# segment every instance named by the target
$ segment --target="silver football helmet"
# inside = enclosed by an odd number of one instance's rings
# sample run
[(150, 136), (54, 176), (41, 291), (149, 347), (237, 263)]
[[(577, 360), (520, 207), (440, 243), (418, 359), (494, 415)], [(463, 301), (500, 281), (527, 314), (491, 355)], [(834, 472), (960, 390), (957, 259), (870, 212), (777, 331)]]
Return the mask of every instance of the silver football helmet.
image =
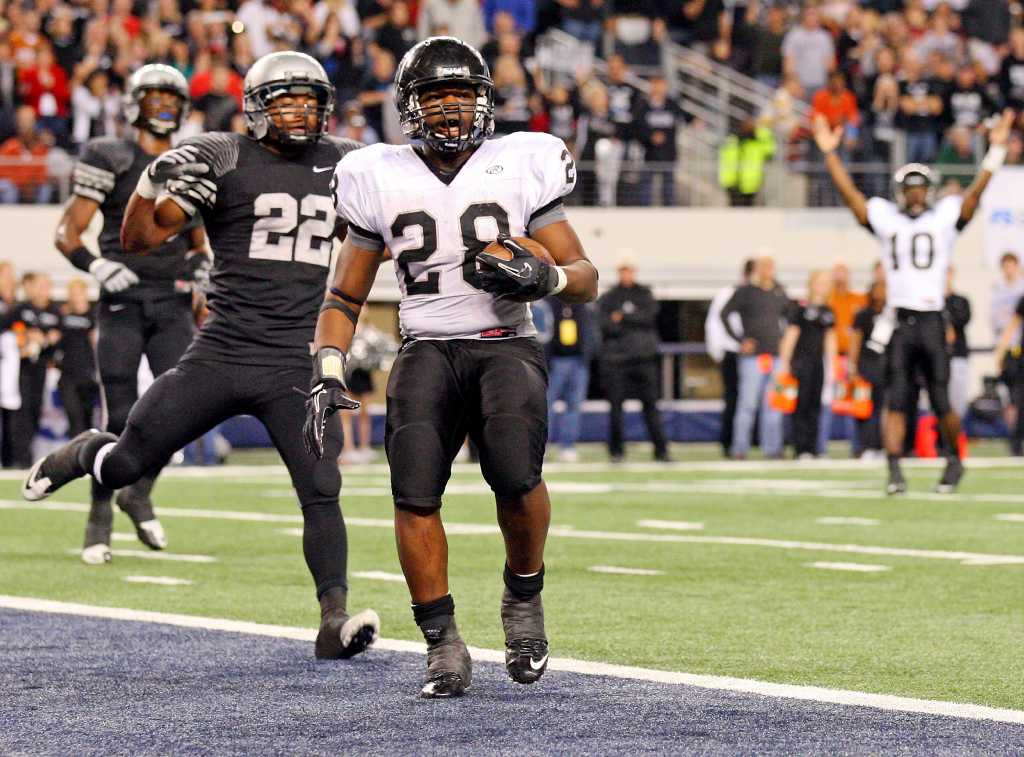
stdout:
[(937, 171), (921, 163), (909, 163), (898, 169), (893, 176), (893, 195), (900, 210), (907, 211), (904, 191), (907, 187), (918, 186), (926, 186), (926, 208), (933, 207), (935, 200), (936, 189), (940, 182), (940, 177)]
[[(335, 97), (334, 88), (320, 63), (308, 55), (290, 50), (265, 55), (254, 63), (245, 77), (243, 93), (244, 116), (251, 136), (259, 141), (267, 141), (286, 148), (294, 148), (315, 144), (327, 131), (329, 118), (334, 109)], [(299, 128), (280, 129), (272, 117), (274, 102), (281, 95), (313, 94), (316, 98), (316, 125), (310, 129), (305, 123)]]
[[(162, 64), (148, 64), (138, 69), (129, 77), (123, 99), (123, 111), (127, 122), (133, 126), (150, 132), (158, 136), (165, 136), (178, 130), (182, 122), (187, 118), (190, 107), (189, 85), (183, 74), (173, 67)], [(147, 115), (142, 105), (145, 94), (150, 90), (160, 90), (172, 92), (180, 98), (180, 106), (177, 113), (160, 113), (153, 115)]]

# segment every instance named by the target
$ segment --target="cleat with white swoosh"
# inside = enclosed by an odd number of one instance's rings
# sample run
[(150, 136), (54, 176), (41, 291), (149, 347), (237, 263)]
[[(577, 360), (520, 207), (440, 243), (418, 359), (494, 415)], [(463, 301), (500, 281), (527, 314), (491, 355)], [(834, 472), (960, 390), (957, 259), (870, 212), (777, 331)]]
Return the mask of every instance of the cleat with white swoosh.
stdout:
[(549, 655), (549, 647), (544, 627), (544, 613), (540, 593), (528, 599), (519, 599), (506, 587), (502, 598), (501, 616), (506, 638), (505, 660), (507, 673), (513, 681), (523, 684), (531, 684), (540, 679), (546, 669)]

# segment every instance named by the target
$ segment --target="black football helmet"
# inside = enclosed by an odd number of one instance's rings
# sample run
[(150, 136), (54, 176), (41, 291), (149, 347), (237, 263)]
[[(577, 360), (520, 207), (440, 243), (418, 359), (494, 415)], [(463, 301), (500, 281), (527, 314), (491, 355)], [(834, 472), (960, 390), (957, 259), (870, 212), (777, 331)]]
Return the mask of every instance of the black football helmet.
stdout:
[[(291, 51), (280, 51), (263, 56), (252, 65), (244, 79), (243, 94), (244, 116), (250, 134), (258, 141), (269, 141), (280, 147), (293, 150), (314, 144), (327, 132), (329, 118), (334, 109), (335, 97), (334, 88), (320, 63), (308, 55)], [(271, 116), (274, 100), (284, 94), (314, 94), (317, 100), (316, 112), (317, 120), (314, 128), (279, 129)]]
[[(158, 136), (165, 136), (178, 130), (188, 115), (190, 103), (189, 85), (183, 74), (173, 67), (162, 64), (148, 64), (138, 69), (130, 76), (126, 85), (122, 105), (125, 118), (129, 124)], [(143, 99), (149, 90), (161, 90), (175, 93), (181, 100), (177, 114), (161, 113), (155, 116), (148, 116), (143, 107)]]
[(926, 209), (934, 204), (936, 189), (939, 183), (939, 177), (936, 171), (921, 163), (909, 163), (898, 169), (893, 176), (893, 194), (900, 209), (907, 211), (904, 190), (909, 187), (918, 186), (925, 186), (927, 191), (926, 200)]
[[(395, 95), (397, 108), (404, 133), (411, 141), (421, 141), (440, 153), (453, 154), (478, 146), (494, 132), (494, 85), (487, 65), (478, 51), (461, 40), (451, 37), (432, 37), (420, 42), (405, 54), (397, 68)], [(419, 100), (420, 93), (432, 86), (446, 83), (465, 84), (476, 91), (472, 125), (468, 130), (462, 128), (461, 116), (465, 110), (464, 106), (435, 106), (429, 109), (421, 106)], [(455, 136), (428, 131), (426, 117), (440, 114), (459, 118), (459, 135)]]

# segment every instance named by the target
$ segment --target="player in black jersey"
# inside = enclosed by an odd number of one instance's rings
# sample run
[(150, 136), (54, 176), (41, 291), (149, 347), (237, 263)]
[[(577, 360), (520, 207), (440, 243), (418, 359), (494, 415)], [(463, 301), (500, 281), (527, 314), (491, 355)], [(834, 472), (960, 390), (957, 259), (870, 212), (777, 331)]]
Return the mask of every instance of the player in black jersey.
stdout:
[(176, 450), (233, 415), (250, 414), (262, 421), (287, 467), (301, 504), (304, 523), (303, 548), (321, 606), (321, 624), (315, 647), (317, 657), (346, 658), (363, 651), (377, 636), (380, 621), (371, 609), (347, 616), (347, 539), (339, 502), (341, 479), (336, 460), (341, 448), (340, 419), (334, 418), (324, 441), (330, 451), (320, 462), (304, 452), (300, 420), (304, 414), (304, 396), (293, 388), (311, 385), (310, 343), (326, 284), (333, 240), (344, 231), (337, 221), (330, 185), (335, 163), (360, 143), (323, 136), (334, 101), (333, 89), (319, 63), (302, 53), (280, 52), (264, 56), (250, 68), (244, 83), (244, 112), (250, 136), (215, 132), (192, 138), (162, 155), (143, 173), (128, 206), (121, 237), (125, 249), (136, 253), (152, 248), (186, 228), (192, 218), (201, 215), (214, 253), (207, 303), (210, 314), (179, 364), (158, 378), (132, 410), (123, 434), (87, 432), (35, 464), (21, 490), (29, 501), (45, 498), (69, 481), (88, 474), (109, 487), (125, 487), (168, 460)]
[[(194, 333), (191, 284), (210, 264), (201, 225), (194, 223), (144, 256), (126, 254), (120, 243), (120, 230), (125, 208), (141, 174), (156, 156), (171, 148), (171, 137), (187, 114), (189, 105), (188, 84), (182, 74), (169, 66), (154, 64), (141, 67), (129, 79), (124, 107), (127, 122), (138, 129), (135, 137), (104, 137), (91, 140), (85, 146), (73, 173), (73, 196), (57, 227), (56, 246), (74, 266), (93, 275), (100, 286), (97, 356), (105, 409), (105, 430), (120, 435), (136, 400), (139, 363), (145, 354), (155, 377), (174, 366), (186, 349)], [(141, 542), (156, 550), (167, 545), (163, 530), (154, 514), (150, 496), (158, 469), (118, 492), (117, 503), (132, 519)], [(87, 564), (101, 564), (111, 560), (112, 490), (94, 481), (82, 557)], [(96, 256), (82, 243), (82, 236), (98, 210), (104, 221), (98, 240), (100, 256)]]

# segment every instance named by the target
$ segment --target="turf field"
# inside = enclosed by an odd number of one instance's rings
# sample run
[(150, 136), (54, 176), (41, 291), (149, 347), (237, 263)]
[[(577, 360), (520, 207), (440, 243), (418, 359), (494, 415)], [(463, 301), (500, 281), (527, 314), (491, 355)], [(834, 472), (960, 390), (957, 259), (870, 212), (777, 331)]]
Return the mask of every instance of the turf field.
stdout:
[[(676, 465), (636, 461), (613, 467), (592, 452), (590, 463), (549, 465), (546, 474), (554, 504), (544, 596), (553, 655), (588, 661), (977, 704), (1024, 711), (1024, 470), (1019, 460), (992, 456), (976, 459), (956, 496), (930, 494), (940, 470), (923, 462), (907, 469), (910, 496), (890, 500), (881, 495), (882, 464), (835, 460), (800, 463), (718, 463), (707, 448), (676, 446)], [(170, 540), (170, 553), (153, 555), (132, 538), (127, 517), (117, 514), (113, 564), (89, 568), (78, 561), (88, 486), (79, 481), (43, 504), (21, 503), (15, 478), (0, 480), (0, 595), (314, 628), (319, 617), (301, 552), (301, 519), (283, 468), (266, 454), (237, 454), (228, 468), (170, 470), (157, 487), (156, 502)], [(463, 635), (472, 646), (499, 650), (502, 640), (498, 609), (503, 554), (490, 496), (474, 465), (464, 465), (453, 475), (444, 510), (449, 535), (452, 590)], [(380, 613), (385, 638), (419, 641), (394, 550), (387, 468), (382, 464), (346, 469), (342, 501), (350, 535), (350, 608), (372, 606)]]

